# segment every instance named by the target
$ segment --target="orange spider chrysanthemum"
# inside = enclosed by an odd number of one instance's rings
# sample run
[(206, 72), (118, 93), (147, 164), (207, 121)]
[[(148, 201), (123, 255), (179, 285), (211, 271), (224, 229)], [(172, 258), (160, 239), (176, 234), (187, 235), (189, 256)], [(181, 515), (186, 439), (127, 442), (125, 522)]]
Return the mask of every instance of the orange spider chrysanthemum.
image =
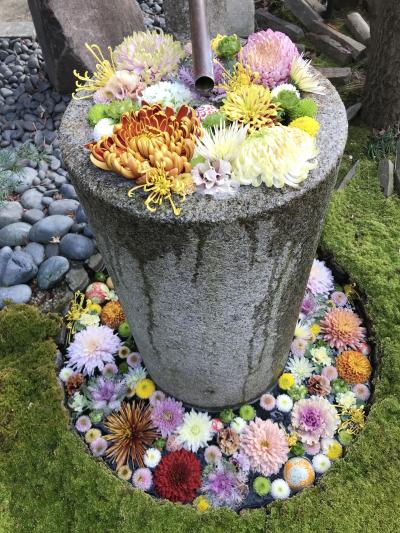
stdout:
[(354, 385), (367, 382), (372, 372), (371, 364), (368, 358), (360, 352), (356, 351), (346, 351), (341, 353), (336, 360), (336, 366), (339, 376), (349, 384)]
[(321, 323), (321, 331), (324, 335), (324, 339), (328, 342), (330, 346), (339, 350), (342, 351), (348, 347), (355, 349), (357, 349), (365, 339), (366, 329), (360, 325), (362, 322), (359, 316), (349, 309), (338, 308), (334, 308), (327, 313)]

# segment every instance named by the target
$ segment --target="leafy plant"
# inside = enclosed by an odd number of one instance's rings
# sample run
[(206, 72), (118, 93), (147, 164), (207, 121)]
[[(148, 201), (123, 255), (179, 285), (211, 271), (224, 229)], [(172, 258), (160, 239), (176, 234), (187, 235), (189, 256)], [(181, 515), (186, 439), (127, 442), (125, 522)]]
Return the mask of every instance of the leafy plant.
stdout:
[(377, 161), (386, 158), (395, 156), (397, 143), (400, 138), (400, 133), (399, 126), (395, 127), (390, 127), (374, 136), (366, 148), (366, 154), (369, 159)]

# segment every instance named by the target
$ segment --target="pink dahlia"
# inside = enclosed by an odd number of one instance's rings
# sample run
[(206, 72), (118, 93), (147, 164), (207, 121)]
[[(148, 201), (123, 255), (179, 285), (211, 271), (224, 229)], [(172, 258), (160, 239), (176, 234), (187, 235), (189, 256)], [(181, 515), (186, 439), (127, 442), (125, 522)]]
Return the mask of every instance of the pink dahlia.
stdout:
[(252, 70), (260, 75), (259, 82), (272, 89), (280, 84), (287, 82), (289, 78), (293, 60), (299, 57), (299, 53), (294, 43), (285, 34), (268, 29), (251, 35), (242, 50), (242, 58), (244, 66), (250, 66)]
[(324, 336), (324, 340), (328, 342), (330, 346), (339, 350), (342, 351), (348, 347), (355, 349), (359, 348), (365, 339), (366, 329), (361, 326), (362, 321), (358, 315), (351, 310), (346, 308), (334, 308), (328, 312), (320, 323), (321, 331)]
[(106, 363), (114, 363), (114, 355), (122, 344), (119, 338), (109, 326), (89, 326), (84, 330), (75, 334), (74, 339), (68, 348), (66, 357), (69, 359), (68, 366), (86, 375), (93, 375), (96, 369), (102, 371)]
[(241, 433), (240, 438), (240, 451), (249, 458), (251, 469), (266, 476), (278, 473), (282, 465), (287, 461), (288, 457), (289, 449), (285, 433), (278, 425), (270, 420), (263, 420), (257, 417), (254, 421), (250, 422)]
[(119, 70), (109, 79), (105, 86), (97, 90), (94, 96), (95, 103), (108, 103), (114, 100), (120, 100), (129, 99), (136, 101), (141, 92), (146, 87), (141, 81), (140, 75), (126, 70)]
[(301, 440), (304, 444), (313, 445), (320, 441), (321, 438), (332, 438), (339, 424), (340, 420), (337, 412), (334, 406), (326, 399), (319, 396), (313, 396), (307, 399), (302, 399), (295, 403), (293, 408), (291, 421), (293, 429), (299, 436)]
[(314, 295), (323, 294), (327, 294), (334, 289), (334, 282), (332, 273), (330, 269), (326, 267), (325, 262), (314, 259), (307, 285), (307, 289)]

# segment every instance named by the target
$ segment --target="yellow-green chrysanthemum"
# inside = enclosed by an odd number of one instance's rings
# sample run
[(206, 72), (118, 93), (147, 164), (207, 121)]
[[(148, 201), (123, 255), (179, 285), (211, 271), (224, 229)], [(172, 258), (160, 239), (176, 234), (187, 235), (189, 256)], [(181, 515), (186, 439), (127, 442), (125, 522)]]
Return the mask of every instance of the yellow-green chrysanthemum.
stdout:
[(313, 137), (315, 137), (319, 131), (320, 125), (317, 120), (310, 117), (304, 116), (297, 119), (289, 123), (289, 127), (296, 128), (304, 131)]

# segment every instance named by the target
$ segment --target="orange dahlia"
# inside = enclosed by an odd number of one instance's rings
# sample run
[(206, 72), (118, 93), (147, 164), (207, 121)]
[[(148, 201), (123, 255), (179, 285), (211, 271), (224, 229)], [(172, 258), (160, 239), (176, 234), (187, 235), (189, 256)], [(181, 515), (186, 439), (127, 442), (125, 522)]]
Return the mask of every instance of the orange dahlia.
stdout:
[(101, 323), (115, 330), (119, 327), (121, 323), (125, 321), (125, 315), (121, 305), (119, 301), (109, 301), (103, 308), (100, 315)]
[(354, 349), (358, 348), (365, 339), (366, 330), (361, 325), (361, 318), (350, 309), (342, 308), (334, 308), (327, 313), (321, 323), (321, 331), (324, 335), (324, 339), (328, 342), (330, 346), (341, 351), (349, 347)]
[(90, 158), (93, 164), (101, 169), (113, 171), (128, 179), (139, 180), (139, 183), (145, 183), (146, 174), (152, 169), (161, 167), (172, 177), (191, 172), (190, 160), (192, 159), (197, 137), (201, 136), (201, 126), (194, 110), (187, 106), (182, 106), (177, 113), (170, 107), (163, 108), (158, 104), (155, 105), (144, 105), (140, 110), (126, 113), (122, 115), (120, 124), (116, 125), (112, 135), (86, 145), (91, 153)]
[(372, 372), (372, 368), (369, 359), (364, 355), (360, 351), (345, 351), (336, 358), (336, 366), (339, 376), (349, 384), (354, 385), (364, 383), (368, 380)]

